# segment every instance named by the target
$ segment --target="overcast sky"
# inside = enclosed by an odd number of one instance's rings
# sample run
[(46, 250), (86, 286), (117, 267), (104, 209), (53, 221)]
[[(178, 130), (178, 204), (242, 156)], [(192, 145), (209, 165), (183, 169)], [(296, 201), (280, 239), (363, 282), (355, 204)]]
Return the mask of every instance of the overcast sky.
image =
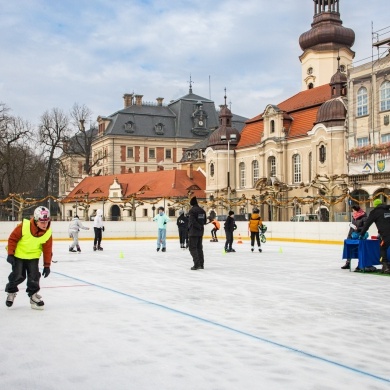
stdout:
[[(152, 101), (163, 96), (165, 104), (188, 93), (190, 74), (193, 82), (193, 92), (206, 98), (211, 98), (218, 105), (223, 104), (224, 88), (227, 87), (227, 99), (234, 113), (250, 118), (260, 114), (268, 103), (276, 104), (300, 91), (300, 64), (299, 57), (302, 53), (298, 41), (301, 34), (311, 28), (314, 10), (312, 0), (88, 0), (0, 0), (1, 9), (0, 20), (0, 101), (12, 109), (12, 114), (37, 124), (44, 111), (57, 107), (68, 113), (75, 102), (87, 105), (93, 112), (92, 121), (99, 115), (109, 115), (124, 107), (122, 97), (124, 93), (142, 94), (144, 101)], [(372, 22), (375, 31), (390, 25), (388, 17), (389, 0), (340, 0), (341, 16), (344, 26), (354, 29), (357, 38), (352, 48), (356, 53), (356, 60), (370, 57)]]

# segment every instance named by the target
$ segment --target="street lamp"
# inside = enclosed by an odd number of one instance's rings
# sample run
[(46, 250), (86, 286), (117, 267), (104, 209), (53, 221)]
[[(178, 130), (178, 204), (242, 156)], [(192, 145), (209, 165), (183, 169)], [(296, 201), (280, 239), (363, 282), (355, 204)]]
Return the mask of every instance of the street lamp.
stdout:
[(221, 139), (222, 141), (226, 141), (227, 139), (228, 149), (228, 162), (227, 181), (228, 199), (230, 205), (230, 195), (231, 191), (230, 180), (230, 143), (231, 141), (235, 141), (237, 139), (237, 135), (235, 134), (230, 134), (229, 138), (227, 138), (227, 135), (221, 135)]

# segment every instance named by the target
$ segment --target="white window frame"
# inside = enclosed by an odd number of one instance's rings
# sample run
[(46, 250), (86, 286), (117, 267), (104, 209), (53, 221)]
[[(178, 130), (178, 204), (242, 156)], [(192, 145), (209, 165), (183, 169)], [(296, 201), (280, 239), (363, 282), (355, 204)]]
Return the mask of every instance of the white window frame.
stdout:
[(390, 110), (390, 83), (389, 81), (385, 81), (380, 87), (380, 111), (385, 111)]
[(366, 88), (364, 87), (360, 87), (357, 93), (356, 107), (357, 105), (357, 112), (356, 114), (358, 117), (368, 115), (368, 93)]
[(301, 162), (301, 157), (299, 154), (295, 154), (293, 157), (293, 183), (301, 183), (302, 181)]
[(240, 184), (240, 188), (245, 188), (246, 186), (246, 180), (245, 163), (243, 162), (242, 161), (239, 165)]

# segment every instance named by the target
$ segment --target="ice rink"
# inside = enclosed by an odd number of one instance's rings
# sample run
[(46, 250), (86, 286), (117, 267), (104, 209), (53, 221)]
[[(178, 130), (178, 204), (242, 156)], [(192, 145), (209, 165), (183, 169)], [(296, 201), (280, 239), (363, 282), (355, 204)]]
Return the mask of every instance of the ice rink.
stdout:
[(156, 252), (156, 240), (110, 241), (102, 239), (103, 252), (92, 252), (92, 241), (81, 241), (82, 254), (69, 253), (67, 241), (54, 242), (54, 259), (59, 262), (52, 264), (50, 277), (41, 280), (41, 294), (45, 303), (44, 311), (31, 310), (23, 283), (12, 307), (7, 309), (4, 289), (11, 267), (6, 261), (5, 242), (0, 242), (0, 276), (3, 289), (3, 303), (0, 310), (0, 390), (125, 390), (261, 390), (390, 389), (390, 277), (356, 273), (341, 269), (342, 246), (268, 241), (261, 252), (251, 253), (249, 241), (234, 245), (236, 253), (223, 253), (223, 242), (215, 243), (204, 240), (205, 270), (191, 271), (192, 261), (188, 250), (180, 249), (178, 240), (168, 240), (166, 253)]

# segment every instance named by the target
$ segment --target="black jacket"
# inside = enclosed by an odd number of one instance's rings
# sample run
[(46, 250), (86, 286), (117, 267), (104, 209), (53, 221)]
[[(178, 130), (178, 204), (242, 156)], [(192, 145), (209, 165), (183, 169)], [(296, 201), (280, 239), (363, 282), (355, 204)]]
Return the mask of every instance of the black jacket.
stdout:
[(188, 224), (189, 218), (183, 214), (177, 218), (177, 225), (179, 229), (188, 230)]
[(233, 232), (235, 230), (236, 226), (234, 218), (230, 216), (228, 216), (224, 224), (224, 228), (226, 231)]
[(352, 235), (353, 232), (355, 232), (359, 234), (360, 235), (364, 225), (366, 223), (367, 219), (367, 215), (365, 212), (364, 214), (355, 219), (353, 217), (351, 223), (356, 226), (356, 230), (351, 227), (348, 234), (348, 238), (350, 239)]
[(382, 204), (374, 208), (370, 213), (367, 220), (364, 225), (360, 233), (362, 237), (368, 230), (371, 225), (375, 222), (379, 234), (383, 237), (390, 237), (390, 206)]
[(188, 236), (203, 236), (204, 232), (204, 226), (206, 223), (206, 212), (198, 205), (194, 205), (189, 211), (189, 222), (188, 226), (189, 230)]

